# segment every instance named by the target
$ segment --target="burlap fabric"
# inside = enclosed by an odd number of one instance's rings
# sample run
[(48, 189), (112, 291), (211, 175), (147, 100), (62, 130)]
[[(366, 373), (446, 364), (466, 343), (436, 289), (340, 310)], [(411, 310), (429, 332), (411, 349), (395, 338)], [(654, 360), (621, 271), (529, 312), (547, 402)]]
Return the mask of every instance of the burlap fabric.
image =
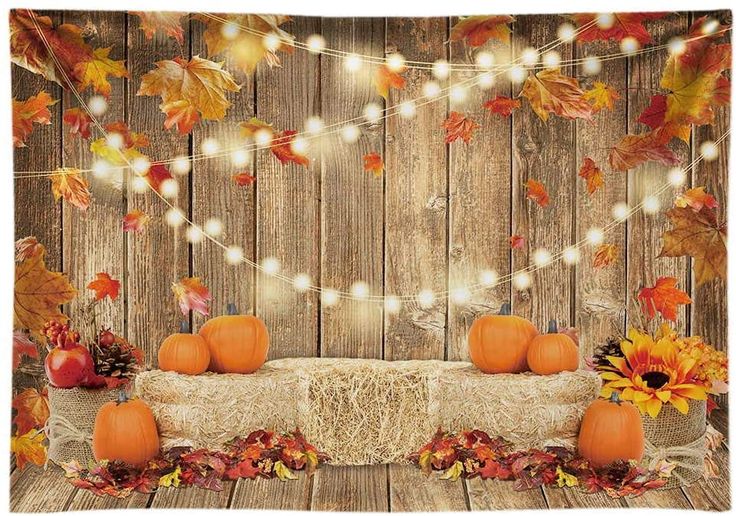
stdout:
[(81, 465), (86, 467), (94, 459), (91, 446), (92, 435), (96, 413), (105, 402), (117, 400), (118, 390), (73, 388), (69, 389), (61, 389), (48, 385), (50, 415), (45, 428), (49, 442), (48, 459), (57, 464), (77, 460)]
[(428, 441), (439, 426), (451, 430), (479, 428), (508, 439), (520, 447), (574, 442), (584, 410), (597, 396), (601, 382), (595, 373), (586, 371), (566, 372), (547, 377), (529, 374), (485, 375), (468, 363), (435, 361), (390, 361), (358, 359), (300, 358), (273, 360), (253, 375), (214, 375), (186, 376), (170, 372), (152, 371), (139, 374), (135, 382), (135, 393), (149, 403), (155, 415), (164, 447), (187, 445), (216, 449), (229, 439), (262, 428), (288, 430), (298, 426), (315, 446), (331, 456), (333, 464), (352, 465), (405, 462), (406, 456)]
[(663, 459), (678, 465), (663, 489), (671, 489), (692, 484), (702, 476), (704, 471), (704, 459), (707, 451), (706, 440), (706, 401), (696, 400), (688, 400), (689, 410), (687, 415), (682, 414), (670, 404), (664, 404), (659, 415), (653, 419), (647, 415), (642, 416), (646, 441), (645, 448), (645, 457), (649, 465), (653, 466)]

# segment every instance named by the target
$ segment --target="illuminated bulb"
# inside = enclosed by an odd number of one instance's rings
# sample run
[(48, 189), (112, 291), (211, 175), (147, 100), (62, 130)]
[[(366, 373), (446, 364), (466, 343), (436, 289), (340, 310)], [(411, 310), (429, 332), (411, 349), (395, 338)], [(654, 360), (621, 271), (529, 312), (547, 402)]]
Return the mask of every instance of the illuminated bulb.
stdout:
[(470, 291), (466, 288), (455, 289), (452, 293), (452, 299), (454, 303), (461, 305), (466, 304), (470, 299), (471, 295)]
[(438, 96), (441, 92), (441, 88), (439, 84), (433, 81), (429, 81), (424, 84), (423, 88), (423, 92), (426, 97), (432, 98)]
[(341, 136), (344, 142), (349, 143), (354, 143), (359, 139), (360, 135), (360, 129), (356, 125), (350, 124), (341, 129)]
[(418, 302), (421, 307), (426, 309), (431, 307), (434, 304), (435, 296), (433, 292), (429, 290), (422, 290), (418, 295)]
[(228, 21), (222, 25), (221, 30), (221, 35), (227, 40), (232, 40), (238, 37), (239, 31), (239, 27), (234, 22)]
[(268, 257), (263, 260), (261, 264), (263, 272), (267, 274), (272, 275), (278, 273), (280, 269), (280, 263), (278, 259), (273, 257)]
[(554, 51), (549, 51), (544, 53), (542, 57), (542, 61), (543, 65), (547, 68), (555, 68), (559, 67), (561, 60), (561, 56), (558, 52)]
[(219, 144), (216, 139), (212, 138), (205, 138), (201, 144), (201, 150), (203, 154), (207, 156), (211, 156), (215, 154), (219, 149)]
[(478, 86), (482, 89), (488, 89), (492, 87), (495, 83), (495, 79), (494, 75), (488, 72), (484, 72), (478, 76)]
[(402, 55), (397, 53), (392, 53), (394, 54), (389, 55), (386, 60), (386, 64), (389, 70), (396, 72), (400, 71), (404, 68), (405, 64), (405, 60)]
[(572, 265), (578, 262), (580, 257), (580, 253), (578, 247), (571, 246), (564, 249), (563, 254), (563, 260), (567, 265)]
[(715, 32), (718, 28), (720, 24), (717, 20), (713, 19), (712, 19), (703, 24), (702, 29), (703, 34), (711, 34)]
[(148, 181), (143, 177), (138, 176), (134, 176), (131, 181), (131, 186), (132, 190), (136, 193), (145, 193), (149, 188)]
[(620, 50), (625, 54), (630, 55), (636, 52), (640, 47), (639, 41), (633, 37), (629, 36), (622, 39), (620, 45)]
[(324, 289), (321, 294), (321, 299), (323, 304), (327, 306), (333, 306), (339, 302), (339, 296), (338, 292), (332, 289)]
[(599, 13), (596, 17), (596, 23), (600, 28), (604, 29), (608, 29), (612, 27), (615, 21), (615, 19), (612, 13)]
[(599, 228), (592, 228), (588, 230), (586, 235), (587, 241), (592, 245), (598, 245), (602, 243), (604, 239), (604, 235), (603, 231)]
[(520, 56), (520, 59), (523, 65), (529, 67), (533, 67), (537, 63), (539, 58), (539, 54), (537, 50), (531, 47), (528, 47), (523, 50)]
[(620, 202), (615, 204), (612, 211), (614, 218), (620, 221), (625, 220), (629, 215), (630, 210), (628, 205), (624, 202)]
[(367, 121), (374, 123), (380, 120), (383, 112), (382, 108), (378, 105), (374, 103), (370, 103), (365, 106), (363, 112), (364, 116)]
[(321, 35), (317, 34), (313, 34), (307, 38), (306, 43), (310, 52), (319, 54), (326, 46), (326, 41)]
[(233, 151), (232, 151), (230, 155), (230, 159), (232, 164), (237, 167), (241, 167), (249, 163), (249, 154), (246, 150), (242, 149), (238, 149)]
[(185, 222), (185, 216), (182, 210), (178, 208), (173, 207), (166, 211), (165, 216), (165, 220), (167, 224), (173, 227), (177, 227)]
[(549, 251), (543, 248), (535, 251), (533, 257), (534, 262), (538, 267), (542, 267), (547, 265), (552, 262), (552, 257)]
[(450, 90), (449, 96), (451, 103), (461, 103), (465, 100), (467, 96), (467, 91), (465, 87), (459, 86), (453, 86)]
[(480, 281), (483, 286), (489, 287), (495, 285), (498, 279), (498, 275), (496, 271), (490, 270), (485, 270), (480, 273)]
[(668, 173), (668, 180), (672, 186), (680, 186), (685, 183), (687, 179), (687, 175), (682, 169), (678, 168), (672, 168)]
[(515, 83), (520, 83), (524, 81), (529, 73), (523, 67), (518, 65), (513, 65), (508, 71), (508, 75), (510, 80)]
[(89, 110), (92, 114), (96, 116), (100, 116), (106, 112), (108, 107), (107, 101), (104, 97), (99, 95), (95, 95), (90, 98), (87, 104)]
[(185, 175), (189, 172), (191, 168), (191, 164), (188, 157), (184, 156), (178, 156), (171, 164), (171, 169), (175, 174), (180, 175)]
[(260, 129), (255, 132), (253, 136), (256, 144), (260, 147), (266, 147), (270, 145), (273, 138), (273, 134), (271, 130), (267, 129)]
[(189, 226), (186, 231), (186, 237), (189, 242), (194, 244), (201, 243), (204, 239), (204, 234), (201, 229), (195, 226)]
[(360, 57), (354, 54), (349, 54), (345, 59), (345, 67), (347, 71), (353, 72), (357, 72), (361, 68), (362, 64)]
[(707, 161), (711, 161), (715, 160), (718, 156), (718, 148), (714, 142), (710, 141), (706, 141), (701, 144), (700, 149), (700, 153), (703, 158)]
[(308, 290), (311, 284), (311, 278), (306, 274), (300, 273), (293, 278), (293, 284), (296, 290), (302, 292)]
[(686, 51), (687, 47), (686, 42), (682, 38), (678, 37), (673, 37), (668, 43), (667, 47), (670, 54), (674, 56), (678, 56), (682, 54)]
[(216, 237), (222, 234), (223, 230), (223, 224), (221, 220), (217, 218), (211, 218), (206, 221), (204, 225), (204, 229), (205, 233), (213, 237)]
[(171, 198), (176, 197), (179, 191), (178, 182), (172, 178), (163, 180), (159, 186), (159, 190), (162, 196), (166, 198)]
[(657, 196), (648, 196), (642, 200), (642, 209), (645, 213), (652, 214), (656, 213), (660, 208), (660, 202)]
[(107, 145), (114, 149), (122, 149), (124, 142), (124, 138), (122, 134), (116, 133), (109, 133), (106, 138)]
[(354, 283), (351, 287), (351, 293), (354, 297), (362, 299), (368, 296), (370, 290), (366, 282), (359, 281)]
[(401, 308), (401, 301), (395, 296), (387, 296), (384, 300), (384, 308), (387, 313), (398, 313)]
[(448, 62), (444, 60), (438, 60), (433, 64), (432, 69), (432, 73), (435, 78), (439, 80), (443, 80), (447, 78), (450, 74), (450, 66)]
[(92, 173), (94, 177), (101, 179), (107, 178), (110, 174), (111, 170), (111, 166), (107, 161), (103, 160), (96, 160), (92, 165)]
[(298, 154), (304, 154), (308, 150), (309, 146), (309, 141), (300, 136), (296, 136), (291, 143), (291, 147), (294, 152)]
[(307, 119), (305, 123), (305, 132), (312, 134), (317, 134), (321, 132), (324, 127), (324, 123), (321, 118), (317, 117), (318, 116), (314, 116)]
[(401, 104), (399, 108), (399, 114), (404, 118), (408, 119), (413, 118), (416, 114), (416, 106), (413, 101), (408, 101)]
[(521, 272), (514, 274), (513, 281), (514, 286), (519, 290), (526, 290), (531, 284), (531, 278), (529, 274), (525, 272)]
[(228, 264), (232, 265), (236, 265), (240, 263), (244, 260), (244, 254), (243, 249), (237, 246), (228, 246), (225, 252), (225, 260)]
[(476, 64), (481, 67), (487, 69), (492, 67), (495, 62), (495, 58), (493, 54), (489, 52), (479, 52), (476, 57)]
[(563, 23), (558, 27), (557, 34), (558, 38), (563, 42), (568, 43), (574, 41), (576, 31), (575, 27), (571, 24), (567, 23)]
[(601, 71), (602, 67), (602, 63), (600, 59), (596, 56), (589, 56), (584, 58), (582, 64), (583, 72), (587, 75), (593, 75), (597, 74)]
[(150, 168), (151, 164), (148, 158), (141, 156), (142, 157), (137, 157), (132, 160), (131, 165), (132, 170), (138, 175), (143, 176), (141, 175), (146, 175)]
[(267, 35), (263, 37), (263, 44), (266, 49), (274, 53), (279, 48), (281, 44), (281, 40), (278, 35), (272, 32), (267, 34)]

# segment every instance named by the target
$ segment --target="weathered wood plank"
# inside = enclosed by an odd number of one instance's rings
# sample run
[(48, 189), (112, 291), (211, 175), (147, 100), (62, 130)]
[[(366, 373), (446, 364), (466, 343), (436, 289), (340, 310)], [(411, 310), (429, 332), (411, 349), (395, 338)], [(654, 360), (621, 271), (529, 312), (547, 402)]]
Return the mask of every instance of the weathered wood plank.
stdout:
[(495, 510), (507, 510), (544, 509), (548, 507), (541, 489), (537, 489), (521, 491), (514, 491), (510, 482), (498, 480), (483, 480), (479, 478), (467, 479), (466, 484), (470, 509), (474, 511)]
[[(445, 291), (447, 283), (447, 159), (441, 126), (447, 114), (445, 101), (417, 107), (416, 115), (410, 119), (395, 115), (386, 120), (385, 237), (385, 291), (390, 294), (417, 294), (420, 290)], [(385, 314), (385, 359), (443, 359), (445, 355), (447, 299), (443, 296), (436, 299), (431, 306), (423, 306), (416, 300), (407, 300), (399, 314)], [(386, 53), (398, 52), (410, 60), (429, 61), (447, 57), (443, 44), (447, 33), (447, 18), (388, 18), (386, 28)], [(391, 91), (387, 106), (394, 106), (422, 96), (424, 83), (432, 78), (431, 71), (411, 69), (404, 74), (407, 83), (403, 89)]]
[[(345, 143), (337, 133), (328, 137), (323, 144), (321, 190), (322, 207), (321, 224), (321, 285), (344, 291), (350, 290), (354, 281), (365, 281), (374, 295), (382, 293), (384, 279), (383, 234), (384, 201), (382, 180), (363, 170), (363, 156), (370, 152), (382, 153), (383, 137), (383, 123), (361, 127), (362, 137), (354, 143)], [(337, 305), (330, 307), (322, 304), (320, 356), (341, 356), (371, 358), (382, 358), (383, 335), (382, 304), (342, 299)], [(320, 65), (320, 78), (322, 105), (321, 112), (326, 125), (361, 117), (366, 104), (381, 100), (371, 86), (370, 74), (376, 67), (365, 63), (357, 73), (346, 71), (344, 60), (323, 56)], [(322, 20), (322, 34), (331, 47), (359, 54), (378, 56), (384, 55), (384, 20), (369, 18), (327, 18)]]
[[(185, 238), (185, 225), (173, 229), (165, 223), (166, 205), (150, 191), (142, 194), (130, 194), (128, 201), (128, 210), (139, 209), (153, 218), (144, 232), (129, 235), (127, 255), (128, 335), (130, 340), (145, 351), (148, 364), (154, 366), (157, 362), (157, 350), (163, 338), (175, 330), (182, 315), (171, 293), (171, 284), (189, 275), (189, 246)], [(175, 129), (166, 131), (163, 126), (165, 116), (159, 109), (160, 97), (136, 96), (142, 76), (153, 68), (156, 61), (189, 55), (189, 28), (184, 29), (185, 48), (181, 48), (173, 38), (156, 37), (149, 41), (139, 27), (141, 21), (135, 16), (128, 16), (128, 70), (132, 78), (127, 89), (128, 101), (127, 120), (133, 131), (144, 132), (151, 142), (146, 154), (153, 159), (166, 159), (189, 154), (189, 136), (179, 136)], [(171, 200), (172, 204), (189, 214), (189, 187), (187, 179), (179, 179), (179, 191), (176, 199)]]
[(713, 411), (708, 418), (710, 423), (714, 426), (714, 428), (724, 434), (725, 442), (728, 443), (728, 435), (729, 419), (728, 421), (729, 414), (728, 409), (722, 408)]
[(230, 505), (230, 509), (257, 509), (280, 510), (309, 510), (312, 487), (312, 479), (300, 473), (298, 480), (286, 481), (258, 478), (254, 480), (241, 479), (236, 482)]
[(100, 510), (117, 509), (138, 509), (145, 508), (149, 506), (155, 494), (150, 494), (134, 493), (128, 497), (123, 499), (119, 499), (111, 496), (98, 496), (88, 490), (77, 489), (67, 508), (70, 511)]
[(729, 463), (729, 452), (727, 448), (723, 446), (713, 452), (713, 458), (720, 471), (720, 475), (718, 478), (706, 479), (702, 479), (690, 486), (683, 488), (683, 492), (692, 506), (697, 510), (716, 511), (725, 511), (730, 509), (731, 505), (731, 497)]
[(223, 484), (223, 490), (218, 492), (195, 487), (179, 488), (162, 488), (157, 491), (153, 500), (150, 506), (152, 508), (192, 508), (221, 509), (228, 508), (231, 495), (235, 482), (226, 480)]
[(62, 469), (52, 465), (45, 469), (31, 465), (21, 470), (17, 469), (11, 474), (10, 512), (58, 512), (66, 510), (76, 488), (64, 479)]
[(648, 491), (637, 497), (627, 497), (626, 502), (627, 506), (633, 508), (664, 508), (687, 509), (692, 509), (692, 506), (680, 488), (674, 489), (661, 489)]
[(435, 475), (428, 477), (417, 468), (411, 465), (392, 464), (388, 466), (389, 482), (390, 506), (391, 512), (428, 512), (451, 511), (465, 511), (469, 509), (466, 499), (465, 488), (462, 480), (453, 482), (445, 480), (441, 480)]
[(570, 488), (557, 488), (552, 486), (543, 488), (545, 498), (550, 509), (575, 508), (617, 508), (626, 507), (626, 502), (622, 499), (618, 499), (612, 498), (604, 493), (596, 493), (588, 494), (580, 489)]
[(320, 511), (360, 512), (387, 512), (389, 508), (389, 499), (387, 479), (387, 465), (378, 466), (327, 466), (320, 469), (315, 473), (311, 504), (311, 510)]
[[(257, 184), (256, 189), (258, 258), (275, 257), (279, 259), (284, 272), (291, 276), (301, 273), (309, 274), (314, 282), (318, 282), (320, 277), (319, 187), (320, 162), (314, 149), (310, 155), (313, 159), (307, 169), (295, 164), (282, 165), (268, 150), (258, 151), (256, 158)], [(283, 68), (269, 68), (264, 62), (259, 66), (256, 79), (256, 113), (258, 118), (272, 124), (280, 130), (301, 130), (306, 118), (319, 112), (319, 88), (318, 57), (296, 49), (291, 55), (281, 55)], [(291, 284), (260, 273), (257, 277), (257, 312), (271, 330), (270, 359), (288, 356), (316, 356), (318, 347), (318, 297), (314, 292), (298, 293)], [(311, 34), (319, 31), (319, 19), (298, 17), (287, 28), (298, 39), (303, 41)]]

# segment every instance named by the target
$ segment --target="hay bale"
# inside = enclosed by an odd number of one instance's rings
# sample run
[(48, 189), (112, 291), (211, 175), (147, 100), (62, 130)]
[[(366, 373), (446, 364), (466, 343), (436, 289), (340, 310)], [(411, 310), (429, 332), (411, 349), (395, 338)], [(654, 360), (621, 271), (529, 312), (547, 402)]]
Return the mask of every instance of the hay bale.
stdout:
[(370, 464), (404, 462), (407, 454), (417, 449), (429, 439), (439, 425), (447, 429), (479, 428), (507, 438), (520, 446), (536, 446), (573, 439), (576, 435), (585, 408), (597, 395), (600, 385), (597, 375), (584, 371), (542, 377), (530, 374), (484, 375), (468, 363), (435, 361), (389, 361), (360, 359), (299, 358), (274, 360), (252, 375), (204, 375), (195, 377), (154, 371), (139, 374), (136, 380), (136, 393), (150, 404), (156, 417), (165, 447), (183, 444), (216, 448), (230, 438), (261, 428), (284, 430), (299, 426), (314, 445), (331, 456), (334, 464)]

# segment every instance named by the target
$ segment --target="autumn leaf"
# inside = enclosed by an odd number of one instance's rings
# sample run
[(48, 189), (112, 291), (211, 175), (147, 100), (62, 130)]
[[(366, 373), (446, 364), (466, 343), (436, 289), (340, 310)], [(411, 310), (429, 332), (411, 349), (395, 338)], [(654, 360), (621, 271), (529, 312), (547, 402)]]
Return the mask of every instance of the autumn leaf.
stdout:
[(697, 286), (718, 278), (726, 279), (726, 263), (727, 259), (726, 240), (726, 224), (718, 222), (715, 211), (710, 208), (704, 207), (697, 212), (689, 208), (683, 208), (675, 207), (667, 212), (667, 216), (674, 225), (674, 229), (665, 232), (663, 236), (663, 247), (658, 257), (668, 257), (691, 256), (694, 260), (695, 275)]
[(573, 475), (565, 472), (561, 467), (557, 466), (556, 471), (556, 479), (558, 487), (574, 487), (578, 485), (578, 479)]
[(671, 137), (662, 128), (658, 128), (653, 131), (638, 135), (626, 135), (612, 148), (609, 154), (609, 163), (613, 170), (623, 172), (649, 161), (656, 161), (666, 165), (675, 165), (680, 161), (673, 151), (666, 147)]
[(549, 196), (546, 190), (544, 185), (540, 182), (534, 179), (529, 179), (524, 185), (527, 189), (526, 198), (536, 202), (539, 206), (544, 207), (548, 206), (549, 202)]
[(88, 208), (91, 200), (91, 195), (88, 182), (84, 178), (78, 169), (64, 168), (59, 168), (50, 177), (53, 195), (56, 202), (61, 199), (84, 211)]
[(179, 99), (162, 104), (161, 109), (166, 115), (164, 122), (164, 129), (170, 129), (175, 126), (181, 135), (190, 133), (195, 125), (199, 122), (200, 118), (199, 113), (190, 100), (186, 99)]
[(714, 196), (705, 192), (704, 187), (700, 187), (692, 188), (681, 194), (675, 199), (675, 206), (682, 208), (689, 207), (696, 212), (700, 211), (703, 207), (711, 208), (718, 208), (719, 205)]
[(606, 109), (612, 112), (615, 101), (620, 99), (620, 96), (616, 90), (610, 86), (600, 81), (595, 81), (592, 89), (585, 91), (583, 97), (591, 104), (594, 114), (603, 109)]
[(591, 13), (575, 14), (570, 17), (579, 27), (587, 26), (576, 35), (576, 40), (582, 42), (589, 42), (599, 40), (605, 41), (611, 39), (619, 42), (628, 36), (636, 39), (640, 45), (645, 45), (651, 42), (651, 36), (643, 24), (645, 22), (660, 19), (668, 14), (663, 12), (638, 12), (636, 13), (611, 13), (612, 21), (610, 26), (601, 26), (596, 19), (599, 14)]
[(85, 110), (78, 108), (69, 108), (64, 111), (63, 118), (63, 123), (70, 126), (69, 134), (74, 135), (78, 135), (83, 138), (88, 139), (91, 135), (90, 127), (92, 123), (92, 120)]
[(36, 253), (43, 252), (44, 248), (33, 235), (16, 240), (15, 245), (16, 254), (15, 259), (16, 262), (21, 262), (36, 255)]
[[(222, 68), (222, 63), (217, 63), (193, 55), (190, 61), (181, 57), (155, 62), (156, 68), (143, 76), (137, 95), (162, 96), (162, 111), (171, 117), (172, 104), (184, 100), (188, 109), (196, 110), (204, 120), (222, 120), (230, 104), (225, 95), (226, 91), (236, 92), (241, 89), (234, 81), (230, 73)], [(178, 126), (180, 134), (187, 134), (186, 129), (192, 130), (189, 124), (182, 124)]]
[(509, 239), (509, 244), (512, 250), (513, 249), (519, 249), (523, 248), (525, 244), (525, 238), (519, 235), (512, 235)]
[(161, 193), (161, 186), (164, 181), (172, 180), (173, 176), (166, 166), (160, 163), (152, 165), (144, 176), (147, 182), (156, 192)]
[(34, 123), (38, 124), (47, 125), (51, 124), (51, 114), (48, 108), (59, 101), (54, 99), (46, 92), (42, 91), (37, 94), (23, 101), (13, 99), (12, 106), (13, 144), (16, 147), (26, 147), (25, 143), (28, 137), (32, 132)]
[(132, 11), (128, 13), (140, 17), (140, 28), (144, 33), (146, 39), (152, 40), (154, 35), (157, 31), (161, 31), (167, 36), (175, 39), (182, 46), (184, 42), (184, 30), (181, 23), (181, 18), (187, 16), (187, 13), (175, 12), (145, 11)]
[(180, 466), (177, 466), (172, 472), (161, 476), (158, 485), (162, 487), (179, 487), (181, 481), (180, 476), (182, 471)]
[(252, 184), (256, 181), (256, 177), (246, 171), (244, 171), (232, 175), (232, 180), (239, 186), (248, 186)]
[(677, 283), (677, 279), (673, 277), (659, 277), (653, 287), (645, 287), (640, 290), (638, 296), (638, 300), (642, 302), (644, 311), (648, 319), (652, 319), (658, 311), (664, 319), (675, 322), (677, 318), (677, 309), (679, 305), (686, 305), (692, 302), (691, 298), (683, 291), (676, 288)]
[(363, 156), (364, 170), (368, 172), (372, 172), (376, 177), (380, 177), (382, 174), (384, 169), (384, 165), (383, 160), (380, 154), (376, 153), (369, 153)]
[(455, 461), (439, 478), (442, 480), (449, 480), (454, 481), (458, 480), (461, 476), (464, 470), (463, 465), (461, 461)]
[[(115, 166), (125, 166), (132, 162), (137, 158), (145, 157), (139, 150), (148, 147), (150, 143), (148, 138), (145, 134), (132, 131), (124, 122), (115, 122), (103, 126), (107, 134), (108, 132), (108, 137), (95, 140), (90, 143), (90, 151), (108, 163)], [(114, 137), (122, 139), (122, 146), (115, 146), (110, 144), (110, 139)]]
[(387, 100), (390, 88), (400, 90), (406, 86), (406, 80), (401, 74), (406, 71), (406, 67), (402, 66), (399, 70), (393, 71), (385, 64), (378, 67), (374, 72), (372, 80), (373, 85), (379, 95)]
[(38, 466), (43, 466), (46, 461), (46, 449), (44, 445), (45, 436), (42, 431), (36, 429), (32, 429), (24, 434), (11, 436), (11, 452), (15, 454), (16, 465), (21, 471), (28, 463), (32, 463)]
[(492, 99), (485, 102), (483, 106), (493, 113), (506, 117), (510, 116), (514, 110), (520, 107), (521, 103), (520, 99), (515, 99), (500, 95)]
[(14, 330), (13, 335), (13, 345), (12, 370), (15, 371), (19, 366), (22, 360), (23, 356), (36, 359), (39, 358), (39, 350), (35, 343), (29, 339), (28, 335), (24, 331)]
[(210, 293), (206, 286), (202, 284), (200, 278), (196, 277), (182, 278), (180, 281), (172, 284), (172, 290), (179, 305), (181, 311), (184, 316), (187, 316), (189, 311), (194, 311), (206, 316), (209, 315), (209, 311), (208, 304), (212, 298)]
[(599, 187), (603, 186), (604, 182), (603, 173), (594, 161), (589, 157), (585, 157), (584, 159), (578, 175), (587, 181), (587, 190), (589, 194), (593, 194)]
[(88, 289), (95, 291), (95, 300), (99, 301), (109, 296), (111, 300), (115, 300), (118, 296), (120, 285), (120, 281), (113, 279), (107, 272), (98, 272), (96, 275), (96, 279), (90, 282), (87, 286)]
[(246, 138), (250, 138), (254, 137), (256, 133), (262, 130), (268, 132), (272, 135), (276, 132), (272, 124), (267, 123), (255, 117), (251, 117), (248, 121), (242, 122), (239, 124), (240, 130), (241, 135)]
[(283, 164), (293, 163), (307, 167), (309, 166), (310, 162), (309, 158), (302, 154), (296, 152), (293, 148), (293, 142), (297, 133), (296, 131), (290, 130), (286, 130), (275, 135), (271, 148), (272, 154)]
[(79, 70), (80, 82), (79, 89), (83, 90), (90, 86), (98, 93), (108, 98), (111, 91), (111, 84), (109, 83), (108, 76), (119, 78), (128, 77), (123, 61), (116, 61), (109, 58), (111, 47), (95, 49), (92, 54), (92, 58), (76, 65)]
[(520, 95), (528, 99), (533, 110), (543, 121), (547, 121), (550, 113), (569, 119), (576, 119), (581, 118), (589, 121), (594, 110), (585, 97), (585, 93), (580, 87), (577, 79), (562, 75), (559, 69), (545, 69), (538, 72), (529, 74)]
[(467, 144), (472, 139), (474, 131), (480, 126), (476, 122), (462, 113), (455, 111), (451, 111), (447, 119), (443, 122), (442, 127), (446, 130), (445, 143), (448, 144), (460, 138)]
[(490, 39), (494, 39), (506, 44), (510, 43), (511, 28), (507, 25), (515, 21), (512, 16), (504, 15), (495, 15), (491, 16), (477, 15), (463, 18), (452, 27), (450, 33), (450, 41), (455, 42), (464, 40), (467, 45), (471, 47), (479, 47), (483, 45)]
[(37, 334), (48, 320), (63, 322), (68, 318), (60, 311), (58, 306), (73, 300), (77, 292), (63, 273), (48, 271), (44, 261), (45, 250), (41, 245), (41, 250), (16, 266), (15, 273), (14, 302), (14, 329), (25, 329)]
[(283, 462), (279, 460), (274, 463), (274, 471), (278, 479), (283, 481), (296, 479), (298, 478)]
[(138, 209), (134, 209), (123, 217), (122, 224), (122, 228), (124, 232), (134, 232), (139, 233), (143, 231), (146, 225), (150, 222), (151, 218), (150, 216)]
[(40, 428), (44, 426), (49, 416), (48, 392), (45, 386), (40, 392), (34, 388), (26, 388), (14, 397), (12, 401), (12, 408), (17, 410), (12, 422), (16, 427), (16, 434), (21, 435), (25, 434), (35, 428)]
[(603, 243), (598, 245), (595, 251), (592, 266), (597, 269), (606, 267), (614, 263), (618, 260), (619, 250), (617, 245)]

